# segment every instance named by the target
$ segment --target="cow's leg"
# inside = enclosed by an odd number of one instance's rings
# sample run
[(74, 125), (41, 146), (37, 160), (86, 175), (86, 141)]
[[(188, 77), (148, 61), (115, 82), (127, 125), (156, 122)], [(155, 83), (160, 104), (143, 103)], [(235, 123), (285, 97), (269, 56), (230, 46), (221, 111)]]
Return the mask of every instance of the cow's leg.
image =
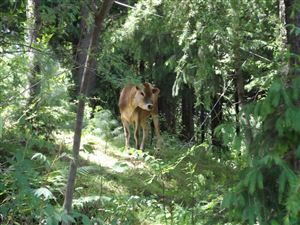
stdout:
[(154, 124), (155, 132), (157, 139), (157, 144), (156, 146), (159, 150), (161, 147), (161, 140), (160, 133), (159, 120), (158, 115), (152, 115), (153, 122)]
[(136, 149), (139, 149), (139, 141), (138, 143), (139, 139), (139, 133), (140, 123), (137, 121), (135, 121), (135, 125), (134, 136), (136, 145)]
[(148, 133), (148, 125), (146, 120), (145, 122), (141, 124), (143, 131), (143, 136), (140, 148), (143, 150), (144, 150), (145, 141), (147, 137)]
[(122, 121), (124, 130), (125, 140), (125, 144), (126, 148), (130, 148), (129, 142), (130, 140), (130, 136), (129, 123), (127, 121), (123, 120)]

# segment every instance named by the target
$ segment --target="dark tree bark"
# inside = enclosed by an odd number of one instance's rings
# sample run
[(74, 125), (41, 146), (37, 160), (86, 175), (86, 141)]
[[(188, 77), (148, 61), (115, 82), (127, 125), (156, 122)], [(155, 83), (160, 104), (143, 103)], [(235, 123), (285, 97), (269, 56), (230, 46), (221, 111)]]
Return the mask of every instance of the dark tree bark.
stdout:
[(251, 127), (249, 114), (244, 112), (246, 104), (245, 89), (245, 78), (242, 69), (241, 42), (242, 38), (240, 37), (241, 23), (239, 9), (235, 3), (232, 6), (234, 10), (234, 14), (232, 20), (234, 35), (232, 38), (233, 45), (234, 67), (235, 72), (234, 77), (234, 82), (236, 90), (235, 96), (236, 102), (236, 113), (243, 111), (243, 115), (237, 115), (236, 119), (238, 124), (237, 123), (236, 130), (239, 134), (241, 125), (238, 118), (241, 116), (245, 118), (245, 126), (244, 128), (246, 144), (249, 150), (251, 145), (253, 141), (252, 129)]
[[(170, 132), (171, 133), (175, 133), (176, 127), (176, 100), (177, 99), (172, 96), (172, 87), (174, 83), (175, 79), (175, 75), (171, 73), (166, 73), (165, 77), (158, 77), (156, 78), (157, 86), (158, 87), (160, 88), (160, 92), (159, 96), (158, 106), (160, 114), (163, 118), (161, 121), (160, 126), (161, 124), (161, 130)], [(156, 68), (163, 68), (166, 57), (165, 56), (157, 55), (155, 61)]]
[[(289, 67), (287, 75), (286, 83), (286, 87), (287, 91), (291, 93), (294, 89), (300, 87), (293, 87), (293, 81), (299, 77), (300, 71), (300, 34), (296, 35), (295, 27), (299, 29), (300, 27), (300, 10), (298, 0), (284, 0), (285, 15), (286, 29), (286, 42), (289, 52), (289, 60), (288, 65)], [(297, 157), (296, 148), (297, 145), (292, 144), (288, 152), (285, 157), (288, 162), (294, 170), (300, 170), (300, 164), (299, 157)], [(300, 104), (299, 97), (294, 103), (294, 107), (299, 108)]]
[(222, 123), (223, 118), (222, 103), (223, 99), (218, 96), (215, 96), (213, 99), (213, 109), (211, 112), (211, 129), (212, 145), (216, 147), (221, 148), (223, 147), (222, 141), (216, 136), (215, 131), (218, 126)]
[(38, 53), (35, 49), (38, 43), (37, 42), (39, 35), (39, 30), (41, 23), (40, 13), (39, 12), (40, 0), (28, 0), (28, 4), (26, 6), (26, 14), (28, 26), (27, 40), (29, 48), (28, 53), (28, 60), (29, 66), (28, 64), (29, 70), (28, 74), (29, 92), (28, 105), (33, 103), (37, 96), (40, 92), (40, 80), (39, 75), (41, 70), (40, 65), (38, 58)]
[(195, 95), (193, 87), (189, 87), (187, 84), (183, 85), (182, 94), (182, 110), (181, 114), (182, 118), (182, 131), (181, 133), (182, 137), (186, 140), (190, 140), (193, 136), (194, 138), (194, 118), (195, 108), (194, 110), (195, 104)]
[(299, 34), (297, 35), (295, 30), (294, 27), (298, 28), (299, 30), (300, 26), (300, 13), (299, 4), (297, 5), (295, 4), (299, 1), (295, 0), (286, 0), (284, 1), (285, 5), (285, 15), (287, 34), (287, 42), (289, 49), (290, 54), (289, 63), (289, 71), (288, 75), (289, 80), (293, 79), (294, 78), (298, 75), (299, 77), (300, 65), (300, 36)]
[[(93, 34), (94, 28), (93, 24), (87, 24), (87, 19), (89, 15), (95, 13), (96, 9), (95, 2), (94, 0), (89, 0), (87, 5), (86, 2), (82, 2), (80, 15), (81, 15), (80, 29), (81, 31), (80, 37), (76, 47), (75, 60), (75, 67), (73, 71), (73, 77), (75, 85), (74, 96), (77, 96), (80, 92), (80, 86), (82, 82), (83, 74), (85, 63), (89, 49), (90, 40)], [(96, 71), (96, 58), (92, 56), (90, 63), (89, 68), (87, 68), (87, 73), (91, 74), (88, 83), (88, 90), (90, 91), (95, 83), (96, 75), (95, 77)]]
[[(166, 80), (159, 82), (158, 86), (161, 90), (158, 105), (159, 110), (161, 115), (162, 115), (163, 119), (161, 122), (161, 130), (170, 132), (171, 133), (175, 133), (176, 129), (176, 103), (175, 99), (172, 95), (172, 86), (169, 85), (174, 83), (170, 82), (168, 78)], [(167, 77), (172, 77), (171, 76), (170, 73)]]
[(205, 109), (203, 104), (200, 105), (199, 113), (200, 113), (199, 117), (200, 121), (199, 120), (200, 128), (200, 143), (203, 143), (205, 139), (206, 129), (206, 125), (205, 120), (206, 116)]
[[(245, 96), (245, 87), (244, 89), (245, 83), (245, 79), (241, 70), (241, 63), (239, 43), (234, 49), (235, 61), (235, 75), (234, 79), (236, 91), (235, 96), (236, 94), (235, 98), (237, 101), (235, 102), (236, 118), (237, 123), (236, 127), (236, 131), (238, 135), (240, 132), (240, 126), (239, 117), (240, 107), (243, 111), (245, 108), (246, 103)], [(244, 129), (245, 133), (245, 137), (246, 143), (249, 149), (252, 142), (253, 137), (252, 136), (252, 130), (250, 122), (250, 118), (249, 115), (243, 112), (242, 116), (245, 118), (245, 127)]]
[(239, 118), (240, 108), (239, 108), (240, 106), (239, 99), (237, 91), (237, 84), (235, 81), (235, 90), (234, 97), (235, 103), (234, 101), (235, 107), (235, 112), (236, 116), (235, 114), (236, 122), (236, 135), (240, 135), (240, 129)]
[(69, 214), (72, 208), (72, 203), (74, 190), (76, 174), (78, 163), (79, 151), (81, 139), (81, 134), (83, 121), (85, 101), (85, 98), (87, 94), (88, 88), (89, 79), (91, 75), (88, 69), (91, 64), (95, 51), (101, 31), (103, 26), (104, 20), (108, 13), (114, 1), (115, 0), (104, 0), (101, 7), (98, 12), (95, 16), (95, 26), (89, 42), (88, 51), (85, 61), (84, 68), (82, 72), (82, 79), (81, 83), (80, 90), (79, 100), (77, 108), (77, 115), (74, 135), (73, 146), (73, 159), (71, 160), (68, 179), (65, 196), (64, 203), (64, 207), (65, 211)]
[(145, 61), (144, 60), (140, 60), (139, 63), (139, 75), (142, 77), (144, 77), (145, 67)]

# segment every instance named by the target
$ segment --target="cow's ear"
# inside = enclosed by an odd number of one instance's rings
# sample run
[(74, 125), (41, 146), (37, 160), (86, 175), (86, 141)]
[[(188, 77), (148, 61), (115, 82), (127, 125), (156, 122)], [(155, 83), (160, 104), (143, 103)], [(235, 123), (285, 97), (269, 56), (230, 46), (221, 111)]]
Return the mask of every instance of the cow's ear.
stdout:
[(159, 94), (160, 90), (161, 89), (155, 88), (153, 88), (152, 91), (153, 94)]
[(144, 85), (143, 86), (146, 88), (150, 87), (150, 83), (146, 82), (142, 84)]

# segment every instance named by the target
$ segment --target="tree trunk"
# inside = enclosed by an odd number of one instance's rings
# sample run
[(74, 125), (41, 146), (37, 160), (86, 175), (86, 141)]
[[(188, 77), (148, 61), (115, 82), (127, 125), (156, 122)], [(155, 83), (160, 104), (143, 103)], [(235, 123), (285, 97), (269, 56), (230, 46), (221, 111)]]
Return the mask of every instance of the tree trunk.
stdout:
[[(300, 87), (293, 85), (293, 81), (299, 77), (300, 71), (300, 35), (296, 33), (296, 29), (295, 28), (299, 29), (300, 25), (300, 13), (299, 4), (297, 6), (298, 0), (284, 0), (285, 12), (285, 18), (286, 24), (287, 33), (286, 31), (287, 36), (286, 39), (289, 52), (289, 67), (287, 75), (286, 84), (287, 91), (291, 93), (296, 89)], [(297, 157), (297, 151), (295, 146), (290, 146), (290, 151), (286, 154), (286, 158), (289, 163), (294, 170), (299, 170), (300, 166), (299, 157)], [(300, 103), (299, 98), (294, 102), (294, 107), (299, 108)]]
[(199, 122), (200, 126), (200, 143), (203, 143), (205, 139), (206, 129), (206, 122), (205, 124), (206, 120), (205, 122), (206, 118), (205, 115), (206, 115), (205, 111), (204, 104), (201, 103), (200, 108), (200, 116), (199, 114), (200, 124)]
[[(144, 76), (145, 68), (145, 61), (144, 60), (140, 60), (139, 63), (139, 75), (142, 77), (146, 77)], [(145, 82), (147, 82), (146, 80)]]
[(239, 110), (240, 106), (239, 99), (237, 89), (238, 89), (237, 86), (237, 82), (233, 82), (235, 83), (235, 91), (234, 96), (235, 104), (234, 102), (235, 106), (235, 112), (236, 128), (236, 135), (240, 135), (240, 125), (239, 118), (240, 108)]
[(300, 14), (299, 5), (295, 4), (299, 1), (295, 0), (285, 0), (285, 18), (286, 22), (287, 36), (287, 42), (289, 49), (290, 54), (289, 63), (289, 71), (288, 76), (289, 82), (298, 75), (299, 77), (300, 65), (300, 35), (296, 33), (296, 29), (293, 28), (295, 28), (299, 29), (300, 25)]
[(92, 34), (89, 42), (88, 51), (85, 61), (84, 68), (82, 72), (82, 79), (80, 89), (79, 102), (77, 108), (77, 112), (76, 125), (74, 134), (73, 147), (73, 159), (71, 160), (68, 179), (65, 196), (64, 202), (64, 206), (65, 212), (69, 214), (72, 208), (72, 203), (74, 190), (76, 174), (78, 163), (79, 151), (81, 139), (81, 134), (83, 121), (85, 101), (85, 98), (87, 94), (90, 74), (88, 69), (91, 63), (92, 58), (90, 58), (94, 56), (95, 51), (103, 24), (104, 20), (108, 13), (114, 1), (115, 0), (104, 0), (101, 7), (99, 11), (95, 16), (95, 27)]
[[(236, 100), (238, 100), (236, 103), (236, 113), (240, 112), (240, 106), (244, 111), (245, 107), (246, 103), (245, 99), (244, 78), (243, 74), (241, 70), (241, 63), (239, 51), (239, 43), (235, 48), (234, 52), (235, 58), (235, 78), (234, 78), (236, 90), (236, 96), (237, 96)], [(243, 112), (242, 116), (245, 118), (245, 129), (244, 127), (245, 133), (245, 137), (246, 145), (250, 148), (252, 141), (252, 131), (250, 121), (250, 117), (248, 113)], [(240, 127), (239, 118), (238, 120), (239, 115), (237, 114), (237, 120), (236, 131), (238, 135), (240, 132)]]
[[(89, 50), (89, 46), (92, 35), (93, 35), (94, 27), (92, 24), (88, 24), (86, 18), (89, 18), (90, 14), (95, 13), (96, 9), (94, 0), (89, 0), (87, 5), (84, 1), (81, 6), (81, 10), (80, 14), (81, 16), (80, 29), (81, 33), (80, 38), (77, 44), (75, 56), (75, 67), (73, 71), (73, 78), (75, 85), (74, 96), (77, 96), (80, 92), (80, 86), (82, 82), (83, 72), (85, 68), (85, 62)], [(90, 90), (95, 82), (96, 66), (96, 58), (92, 56), (90, 65), (87, 69), (87, 73), (91, 74), (89, 80), (87, 89)]]
[(278, 15), (282, 25), (281, 30), (280, 32), (282, 37), (281, 36), (282, 40), (282, 46), (285, 47), (287, 40), (287, 33), (286, 29), (283, 25), (287, 24), (286, 23), (286, 13), (285, 11), (286, 9), (284, 0), (279, 0)]
[(217, 137), (215, 133), (215, 129), (222, 123), (223, 118), (222, 103), (223, 99), (218, 96), (215, 96), (213, 99), (213, 109), (211, 112), (211, 127), (212, 145), (218, 148), (222, 148), (223, 146), (222, 141)]
[(29, 96), (27, 103), (29, 105), (33, 103), (40, 91), (40, 78), (38, 77), (40, 73), (40, 64), (38, 58), (38, 52), (34, 49), (36, 48), (40, 25), (41, 23), (40, 14), (38, 10), (40, 5), (40, 0), (28, 0), (28, 2), (26, 6), (26, 14), (28, 26), (27, 41), (29, 47), (28, 54), (28, 66), (29, 70), (28, 74)]
[(194, 138), (194, 115), (195, 109), (194, 111), (195, 101), (195, 95), (193, 87), (189, 87), (187, 84), (183, 85), (182, 96), (182, 109), (181, 113), (182, 119), (182, 130), (181, 134), (186, 141), (190, 140), (193, 136)]
[[(167, 73), (166, 72), (165, 77), (157, 77), (157, 85), (160, 89), (160, 95), (158, 103), (158, 107), (161, 115), (162, 115), (163, 119), (162, 119), (160, 124), (161, 126), (161, 130), (165, 131), (169, 131), (171, 133), (175, 133), (176, 127), (176, 100), (177, 99), (172, 96), (172, 87), (174, 83), (175, 79), (175, 75), (171, 73)], [(158, 68), (163, 68), (165, 62), (166, 56), (162, 55), (156, 55), (155, 60), (155, 67)], [(153, 67), (152, 70), (154, 70), (155, 71)]]
[[(234, 81), (236, 89), (236, 99), (239, 100), (235, 103), (237, 104), (236, 108), (236, 112), (240, 112), (239, 108), (243, 109), (241, 111), (245, 110), (246, 101), (245, 96), (245, 80), (244, 75), (241, 68), (242, 64), (241, 51), (241, 38), (239, 34), (240, 34), (241, 26), (240, 15), (238, 5), (234, 0), (230, 3), (232, 4), (233, 15), (232, 20), (233, 28), (232, 26), (234, 36), (232, 38), (233, 45), (234, 67), (235, 72), (234, 77)], [(252, 132), (252, 130), (250, 122), (250, 117), (248, 113), (243, 112), (242, 116), (245, 118), (245, 125), (244, 129), (245, 133), (245, 141), (248, 148), (249, 150), (251, 145), (253, 137)], [(239, 128), (241, 124), (239, 123), (236, 128), (238, 134), (240, 132), (240, 128)], [(237, 120), (238, 122), (238, 117)]]
[[(174, 97), (172, 95), (172, 86), (173, 82), (172, 82), (167, 78), (166, 79), (166, 80), (159, 82), (158, 86), (161, 89), (160, 96), (158, 103), (158, 107), (161, 115), (162, 115), (163, 119), (161, 122), (161, 130), (167, 131), (171, 133), (175, 133), (176, 129), (176, 101)], [(169, 74), (165, 76), (169, 77), (173, 77)]]

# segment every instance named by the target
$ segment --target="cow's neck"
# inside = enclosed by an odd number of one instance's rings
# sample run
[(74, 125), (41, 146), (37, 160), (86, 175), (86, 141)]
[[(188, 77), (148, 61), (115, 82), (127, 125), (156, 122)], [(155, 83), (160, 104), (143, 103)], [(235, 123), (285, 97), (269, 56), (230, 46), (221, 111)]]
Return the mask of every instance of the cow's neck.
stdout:
[(128, 121), (132, 122), (134, 121), (136, 116), (139, 109), (138, 107), (133, 105), (134, 104), (130, 104), (130, 107), (127, 107), (123, 113), (123, 114), (126, 118)]

